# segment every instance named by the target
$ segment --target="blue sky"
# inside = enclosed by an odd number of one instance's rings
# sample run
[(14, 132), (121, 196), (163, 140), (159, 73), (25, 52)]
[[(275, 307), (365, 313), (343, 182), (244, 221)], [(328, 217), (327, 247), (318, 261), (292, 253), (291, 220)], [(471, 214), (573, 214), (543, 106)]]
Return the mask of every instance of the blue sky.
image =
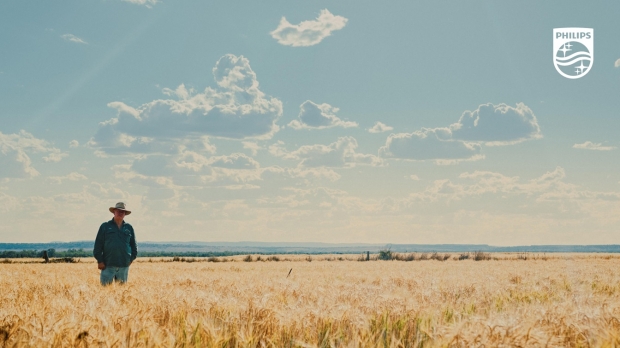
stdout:
[[(620, 226), (620, 171), (618, 131), (620, 127), (620, 50), (618, 42), (620, 3), (530, 2), (465, 1), (456, 3), (396, 1), (389, 4), (373, 1), (259, 2), (151, 1), (92, 0), (56, 3), (6, 2), (0, 4), (0, 205), (0, 240), (7, 242), (91, 240), (100, 222), (111, 218), (107, 208), (123, 200), (134, 213), (126, 219), (134, 225), (140, 241), (290, 241), (412, 243), (575, 244), (616, 243)], [(552, 30), (564, 27), (594, 28), (594, 64), (586, 76), (573, 80), (562, 77), (553, 67)]]

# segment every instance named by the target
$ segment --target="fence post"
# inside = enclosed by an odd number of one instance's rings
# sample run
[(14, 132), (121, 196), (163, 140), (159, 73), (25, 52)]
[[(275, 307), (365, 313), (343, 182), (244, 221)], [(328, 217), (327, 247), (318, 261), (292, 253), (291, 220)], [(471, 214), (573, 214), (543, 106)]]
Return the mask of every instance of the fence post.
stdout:
[(366, 261), (369, 261), (370, 260), (369, 251), (367, 251)]

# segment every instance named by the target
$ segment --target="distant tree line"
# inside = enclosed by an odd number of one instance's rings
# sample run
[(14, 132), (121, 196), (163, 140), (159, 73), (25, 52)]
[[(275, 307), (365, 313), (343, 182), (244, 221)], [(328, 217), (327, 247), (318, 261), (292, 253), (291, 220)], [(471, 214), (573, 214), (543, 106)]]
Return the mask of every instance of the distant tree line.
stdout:
[[(70, 249), (62, 251), (56, 251), (54, 248), (46, 249), (48, 257), (53, 258), (78, 257), (85, 257), (92, 256), (92, 251), (86, 251), (82, 249)], [(43, 257), (44, 250), (24, 250), (20, 251), (10, 250), (6, 250), (4, 251), (0, 251), (0, 258), (39, 258)]]
[[(173, 257), (177, 256), (182, 257), (210, 257), (233, 256), (247, 253), (223, 251), (224, 252), (208, 252), (192, 251), (178, 252), (156, 251), (140, 251), (137, 257)], [(46, 250), (48, 258), (60, 258), (83, 257), (92, 257), (93, 255), (92, 250), (76, 249), (70, 249), (62, 251), (58, 251), (52, 248)], [(13, 258), (42, 258), (44, 250), (23, 250), (21, 251), (9, 250), (0, 251), (0, 259)]]
[(178, 252), (156, 251), (143, 251), (145, 252), (138, 251), (138, 257), (173, 257), (177, 256), (182, 257), (210, 257), (231, 256), (238, 255), (247, 254), (247, 252), (233, 252), (229, 251), (213, 252), (214, 251), (209, 252), (193, 251)]

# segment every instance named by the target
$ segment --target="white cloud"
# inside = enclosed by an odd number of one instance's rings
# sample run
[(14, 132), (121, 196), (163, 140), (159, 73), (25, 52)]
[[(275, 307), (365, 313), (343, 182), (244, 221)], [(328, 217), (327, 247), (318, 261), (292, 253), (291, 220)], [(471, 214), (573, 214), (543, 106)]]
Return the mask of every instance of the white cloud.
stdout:
[(285, 187), (282, 195), (260, 200), (260, 204), (268, 204), (273, 207), (286, 207), (296, 209), (326, 209), (332, 212), (343, 208), (346, 200), (349, 196), (345, 191), (323, 187), (309, 188), (301, 188)]
[(340, 179), (341, 175), (334, 171), (333, 169), (325, 167), (313, 167), (311, 168), (300, 166), (292, 168), (285, 168), (278, 166), (271, 166), (269, 167), (261, 168), (261, 179), (266, 181), (277, 182), (279, 188), (283, 183), (285, 178), (301, 178), (305, 180), (304, 182), (306, 185), (310, 185), (310, 179), (326, 179), (333, 182)]
[(612, 146), (605, 146), (604, 147), (602, 143), (594, 143), (590, 141), (586, 141), (583, 143), (579, 144), (575, 144), (571, 147), (578, 149), (596, 150), (601, 151), (608, 151), (616, 149), (616, 147)]
[(368, 132), (373, 133), (380, 133), (388, 131), (393, 130), (393, 127), (389, 126), (386, 125), (381, 122), (377, 122), (373, 127), (368, 129)]
[(242, 142), (244, 150), (245, 149), (246, 149), (250, 150), (253, 156), (257, 155), (259, 149), (261, 149), (261, 148), (257, 143), (253, 142), (244, 142), (246, 141)]
[(9, 178), (25, 178), (38, 176), (39, 172), (33, 167), (31, 159), (28, 154), (39, 153), (48, 154), (42, 158), (47, 162), (57, 162), (68, 155), (51, 146), (47, 141), (36, 138), (31, 134), (23, 130), (16, 134), (4, 134), (0, 131), (0, 177)]
[(305, 178), (326, 179), (333, 182), (339, 180), (342, 176), (330, 168), (322, 167), (310, 168), (298, 167), (296, 168), (288, 169), (287, 172), (292, 177)]
[[(174, 190), (180, 186), (174, 184), (173, 178), (160, 174), (164, 171), (153, 171), (155, 173), (147, 172), (148, 175), (139, 173), (140, 169), (132, 168), (136, 163), (135, 160), (133, 164), (124, 164), (114, 165), (112, 168), (115, 179), (120, 179), (145, 186), (151, 188)], [(158, 155), (150, 156), (151, 157), (163, 157)], [(161, 163), (166, 164), (165, 158), (164, 161), (158, 162)], [(149, 166), (144, 166), (148, 172)]]
[(355, 152), (358, 146), (356, 139), (347, 135), (346, 137), (339, 137), (337, 141), (326, 146), (321, 144), (301, 146), (299, 149), (291, 152), (286, 151), (283, 147), (283, 143), (277, 143), (269, 147), (270, 151), (273, 155), (287, 159), (301, 160), (299, 165), (303, 167), (352, 167), (360, 164), (364, 164), (376, 166), (382, 164), (382, 160), (376, 156), (369, 154), (363, 154)]
[(418, 181), (421, 179), (416, 175), (411, 175), (410, 174), (409, 179), (416, 181)]
[(86, 176), (80, 173), (75, 172), (71, 172), (70, 174), (63, 176), (54, 176), (47, 178), (48, 181), (55, 184), (62, 184), (63, 181), (76, 181), (87, 180)]
[(72, 148), (80, 147), (79, 146), (79, 142), (77, 140), (73, 140), (69, 143), (69, 147)]
[(8, 148), (1, 144), (0, 153), (0, 178), (19, 178), (34, 177), (39, 175), (38, 171), (32, 167), (30, 158), (28, 156), (22, 149)]
[(617, 68), (620, 67), (620, 59), (619, 59), (615, 61), (614, 66), (615, 67)]
[(287, 125), (295, 129), (322, 129), (336, 127), (341, 127), (346, 128), (359, 126), (356, 122), (344, 121), (337, 117), (336, 114), (339, 110), (339, 108), (334, 107), (326, 103), (321, 104), (317, 104), (309, 100), (303, 102), (300, 106), (299, 120), (293, 120)]
[[(599, 221), (612, 220), (618, 217), (609, 218), (609, 211), (617, 210), (620, 205), (620, 192), (608, 191), (592, 191), (582, 188), (577, 185), (565, 182), (566, 174), (562, 167), (557, 167), (552, 171), (545, 173), (539, 177), (525, 181), (516, 176), (512, 177), (506, 176), (499, 173), (477, 171), (473, 173), (462, 173), (459, 178), (470, 182), (454, 183), (449, 180), (436, 181), (434, 187), (413, 196), (423, 200), (462, 200), (466, 197), (475, 197), (485, 195), (485, 202), (495, 196), (499, 205), (507, 203), (510, 210), (518, 209), (531, 214), (547, 214), (555, 210), (556, 217), (574, 219), (581, 219), (588, 216), (593, 217), (600, 217)], [(519, 196), (524, 204), (518, 204), (516, 200)], [(552, 210), (541, 211), (545, 207)]]
[[(185, 150), (174, 155), (163, 155), (159, 154), (143, 156), (134, 160), (132, 164), (125, 166), (115, 166), (116, 177), (147, 186), (160, 187), (177, 190), (194, 187), (195, 188), (212, 186), (223, 187), (233, 185), (245, 184), (250, 182), (263, 180), (262, 176), (266, 173), (281, 173), (285, 171), (276, 167), (268, 167), (262, 168), (256, 160), (242, 153), (235, 153), (228, 155), (207, 157), (195, 152)], [(251, 188), (249, 185), (241, 188)]]
[(45, 162), (58, 162), (62, 160), (62, 158), (66, 157), (69, 155), (68, 154), (60, 152), (61, 151), (57, 149), (53, 149), (55, 150), (50, 151), (48, 155), (44, 157), (43, 158)]
[(308, 21), (303, 21), (296, 25), (289, 23), (283, 16), (278, 26), (274, 31), (270, 32), (271, 36), (281, 44), (294, 47), (307, 46), (312, 46), (318, 44), (325, 38), (331, 35), (331, 32), (344, 28), (348, 20), (347, 18), (340, 16), (335, 16), (326, 9), (320, 11), (320, 13), (316, 20)]
[(242, 184), (240, 185), (230, 185), (222, 186), (226, 189), (231, 190), (239, 190), (246, 189), (244, 190), (251, 189), (260, 189), (260, 186), (256, 185), (248, 184)]
[(213, 157), (209, 160), (209, 164), (214, 167), (217, 167), (233, 169), (254, 169), (260, 167), (259, 163), (252, 158), (245, 155), (241, 153), (236, 153), (226, 156), (217, 156)]
[[(139, 120), (140, 120), (140, 111), (139, 111), (132, 107), (125, 104), (126, 103), (120, 102), (111, 102), (106, 105), (110, 108), (115, 109), (116, 109), (119, 115), (123, 113), (130, 115)], [(184, 84), (178, 87), (180, 88), (184, 88)], [(165, 93), (169, 95), (171, 94)]]
[(285, 157), (288, 153), (288, 152), (284, 146), (284, 142), (280, 140), (277, 141), (277, 142), (273, 144), (268, 147), (268, 150), (270, 154), (276, 157)]
[(180, 152), (186, 151), (191, 151), (201, 153), (215, 154), (217, 149), (216, 150), (216, 146), (210, 143), (209, 137), (205, 136), (195, 139), (186, 139), (178, 141), (178, 148)]
[(437, 159), (433, 162), (438, 165), (445, 165), (443, 166), (452, 165), (456, 165), (462, 162), (470, 162), (482, 160), (486, 158), (486, 156), (484, 155), (479, 154), (468, 158), (462, 159)]
[(483, 142), (487, 145), (508, 145), (531, 139), (541, 138), (542, 136), (536, 117), (530, 108), (522, 103), (518, 103), (515, 108), (504, 104), (494, 105), (490, 103), (480, 105), (475, 111), (465, 111), (460, 118), (458, 122), (450, 126), (453, 139), (478, 142)]
[(96, 135), (88, 142), (90, 147), (112, 154), (150, 153), (175, 153), (176, 146), (180, 141), (207, 136), (212, 136), (236, 139), (254, 138), (263, 139), (271, 138), (280, 128), (275, 123), (282, 114), (282, 102), (276, 98), (268, 97), (260, 90), (256, 75), (249, 65), (249, 59), (228, 54), (220, 58), (212, 72), (218, 85), (216, 89), (208, 87), (201, 93), (197, 93), (192, 89), (188, 90), (184, 85), (180, 85), (176, 90), (164, 89), (164, 94), (173, 95), (178, 99), (154, 100), (135, 109), (121, 102), (108, 103), (108, 106), (117, 110), (119, 116), (101, 123)]
[(207, 175), (212, 171), (208, 166), (208, 158), (194, 152), (185, 152), (175, 155), (161, 155), (159, 154), (142, 157), (135, 160), (131, 165), (131, 169), (137, 173), (152, 177), (172, 177)]
[(481, 145), (491, 146), (515, 144), (526, 140), (541, 138), (542, 136), (536, 117), (526, 105), (520, 103), (514, 108), (504, 104), (494, 105), (490, 103), (481, 105), (474, 111), (467, 111), (463, 113), (458, 122), (447, 127), (431, 129), (427, 128), (411, 133), (392, 134), (387, 138), (386, 145), (380, 148), (379, 152), (380, 156), (416, 160), (435, 160), (438, 165), (454, 164), (463, 161), (473, 161), (483, 159), (484, 155), (480, 155)]
[(394, 158), (416, 160), (462, 160), (478, 158), (481, 147), (477, 144), (451, 139), (451, 131), (447, 128), (424, 129), (424, 128), (420, 131), (416, 131), (412, 133), (406, 133), (392, 134), (388, 136), (386, 143), (379, 151), (380, 156), (388, 158)]
[(64, 39), (64, 40), (76, 43), (83, 44), (88, 44), (87, 42), (80, 38), (72, 34), (65, 34), (60, 37)]
[(148, 8), (153, 8), (151, 7), (159, 2), (160, 1), (154, 0), (123, 0), (121, 1), (127, 2), (138, 5), (143, 5), (147, 7)]

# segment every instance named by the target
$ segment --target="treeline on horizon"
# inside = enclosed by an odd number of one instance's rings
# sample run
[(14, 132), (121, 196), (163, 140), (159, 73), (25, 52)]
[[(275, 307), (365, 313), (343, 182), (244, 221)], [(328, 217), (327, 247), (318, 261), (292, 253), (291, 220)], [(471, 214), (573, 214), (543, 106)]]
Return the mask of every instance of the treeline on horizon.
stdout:
[[(206, 252), (202, 251), (138, 251), (138, 258), (155, 257), (223, 257), (241, 255), (262, 255), (285, 254), (292, 255), (309, 254), (308, 252), (280, 252), (276, 253), (270, 252), (257, 252), (235, 251), (210, 251)], [(93, 250), (75, 249), (71, 249), (59, 251), (52, 248), (44, 250), (9, 250), (0, 251), (0, 259), (37, 258), (44, 258), (44, 251), (46, 251), (49, 258), (65, 258), (88, 257), (93, 257)], [(314, 252), (310, 254), (344, 254), (336, 252)]]
[[(63, 258), (86, 257), (93, 257), (93, 253), (92, 250), (77, 249), (71, 249), (59, 251), (52, 248), (45, 250), (21, 250), (23, 251), (10, 250), (0, 251), (0, 259), (29, 258), (44, 258), (44, 251), (46, 251), (49, 258)], [(244, 255), (248, 253), (223, 251), (225, 252), (197, 252), (193, 251), (179, 252), (151, 251), (145, 251), (143, 252), (139, 252), (138, 257), (210, 257), (218, 257), (227, 256)]]
[[(301, 243), (291, 246), (283, 246), (278, 244), (257, 246), (250, 242), (238, 242), (225, 245), (198, 243), (156, 243), (144, 242), (139, 244), (139, 257), (212, 257), (254, 254), (259, 255), (310, 254), (342, 254), (377, 253), (384, 249), (399, 253), (421, 253), (425, 252), (454, 253), (474, 252), (535, 253), (620, 253), (620, 245), (539, 245), (517, 246), (491, 246), (483, 244), (391, 244), (381, 245), (375, 244), (342, 246), (326, 243), (321, 247), (315, 246), (311, 243)], [(48, 257), (92, 257), (93, 241), (78, 241), (76, 242), (27, 243), (0, 243), (0, 258), (32, 258), (42, 257), (43, 251), (48, 251)]]

